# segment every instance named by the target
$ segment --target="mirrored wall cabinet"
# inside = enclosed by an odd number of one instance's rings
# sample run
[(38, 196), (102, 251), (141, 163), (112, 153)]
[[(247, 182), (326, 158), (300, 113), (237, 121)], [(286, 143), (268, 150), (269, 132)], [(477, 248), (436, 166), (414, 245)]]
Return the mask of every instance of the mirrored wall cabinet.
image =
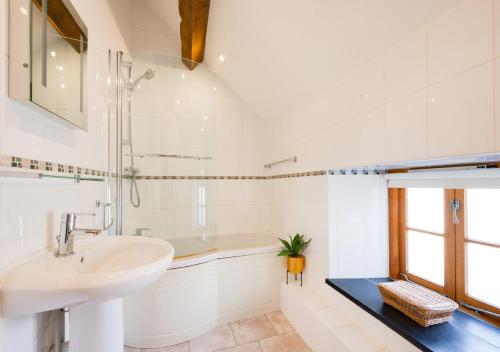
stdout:
[(67, 125), (87, 130), (87, 69), (88, 51), (87, 28), (71, 4), (69, 0), (10, 0), (9, 81), (9, 96), (14, 99), (27, 104), (33, 108), (41, 111), (48, 116), (63, 122)]

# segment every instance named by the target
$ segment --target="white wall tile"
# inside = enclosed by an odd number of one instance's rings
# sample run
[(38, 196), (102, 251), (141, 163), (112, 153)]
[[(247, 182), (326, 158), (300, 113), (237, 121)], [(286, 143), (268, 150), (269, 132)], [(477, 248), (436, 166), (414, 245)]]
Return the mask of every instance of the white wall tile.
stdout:
[(144, 2), (138, 1), (132, 1), (132, 25), (134, 28), (141, 29), (148, 29), (147, 24), (148, 21), (147, 14), (148, 11), (146, 6), (144, 6)]
[(243, 203), (247, 205), (259, 205), (264, 204), (262, 199), (263, 197), (262, 190), (264, 181), (252, 180), (242, 181), (242, 187)]
[(382, 57), (378, 57), (360, 69), (355, 76), (354, 103), (356, 113), (366, 113), (383, 104), (385, 99), (384, 80), (384, 67)]
[(428, 92), (429, 150), (430, 156), (442, 156), (492, 152), (495, 148), (494, 143), (493, 90), (493, 65), (489, 63), (430, 87)]
[(8, 16), (9, 18), (9, 0), (0, 0), (0, 21), (1, 25), (0, 30), (0, 53), (4, 55), (8, 55), (8, 37), (9, 33), (8, 29), (9, 23)]
[(384, 106), (365, 114), (363, 114), (356, 118), (358, 122), (358, 127), (359, 129), (357, 143), (357, 163), (364, 165), (370, 165), (378, 163), (385, 158), (385, 146), (384, 142), (385, 138), (385, 107)]
[[(147, 49), (146, 45), (147, 31), (138, 28), (134, 28), (132, 32), (132, 37), (131, 41), (132, 45), (132, 50), (134, 51), (141, 52), (145, 52)], [(138, 2), (133, 2), (136, 3)]]
[(359, 98), (356, 94), (357, 85), (354, 77), (349, 77), (337, 84), (329, 90), (321, 97), (325, 102), (324, 110), (317, 112), (320, 118), (318, 122), (318, 129), (324, 128), (327, 125), (345, 120), (352, 117), (359, 111), (356, 105)]
[[(244, 150), (257, 151), (261, 151), (261, 126), (258, 124), (247, 120), (242, 128), (243, 148)], [(241, 138), (241, 134), (237, 135)]]
[(388, 51), (384, 56), (385, 66), (385, 78), (386, 100), (390, 101), (402, 96), (409, 94), (425, 87), (426, 83), (426, 47), (427, 43), (426, 32), (426, 28), (422, 28)]
[(387, 232), (387, 186), (382, 176), (354, 175), (339, 175), (328, 177), (328, 194), (329, 244), (324, 245), (329, 248), (329, 277), (368, 277), (379, 276), (387, 272), (388, 265), (387, 252), (388, 241)]
[(457, 74), (492, 59), (493, 53), (493, 0), (463, 0), (430, 23), (428, 29), (428, 80), (431, 84)]
[(243, 151), (242, 157), (243, 159), (243, 167), (242, 174), (248, 176), (261, 176), (264, 172), (263, 162), (264, 154), (263, 152), (247, 151)]
[(240, 232), (242, 231), (248, 233), (253, 233), (261, 231), (260, 222), (260, 207), (257, 205), (242, 206), (242, 228), (235, 231)]
[(225, 150), (241, 151), (243, 148), (243, 128), (242, 124), (238, 123), (223, 123), (223, 145)]
[(494, 34), (495, 38), (495, 57), (496, 57), (500, 56), (500, 0), (494, 0), (494, 12), (495, 32)]
[[(342, 262), (343, 261), (354, 259), (364, 259), (366, 250), (365, 231), (363, 220), (363, 215), (359, 217), (345, 218), (337, 218), (335, 221), (335, 225), (334, 236), (338, 236), (339, 240), (339, 246), (337, 253)], [(365, 270), (364, 265), (362, 266), (363, 276)], [(362, 204), (358, 205), (362, 208)]]
[(329, 152), (332, 162), (330, 167), (346, 167), (358, 164), (357, 146), (359, 135), (359, 131), (361, 127), (359, 124), (359, 119), (351, 118), (341, 122), (332, 126), (331, 143), (331, 149)]
[(427, 157), (427, 95), (426, 90), (422, 90), (388, 104), (386, 107), (386, 121), (385, 125), (386, 131), (385, 135), (386, 145), (386, 161), (391, 162), (421, 159)]
[(166, 55), (172, 55), (177, 54), (178, 48), (173, 44), (177, 44), (177, 42), (173, 36), (166, 34), (161, 32), (149, 31), (146, 37), (146, 51), (151, 52), (158, 53)]

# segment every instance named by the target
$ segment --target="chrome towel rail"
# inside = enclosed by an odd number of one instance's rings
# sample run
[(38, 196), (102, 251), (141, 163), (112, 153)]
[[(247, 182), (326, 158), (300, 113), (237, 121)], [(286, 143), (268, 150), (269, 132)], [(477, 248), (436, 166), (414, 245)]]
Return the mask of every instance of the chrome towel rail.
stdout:
[(56, 179), (65, 179), (72, 180), (76, 183), (83, 181), (87, 181), (104, 182), (105, 178), (95, 177), (90, 177), (86, 175), (75, 174), (70, 176), (71, 175), (57, 175), (40, 173), (32, 172), (8, 171), (1, 170), (0, 173), (0, 177), (28, 178), (37, 179), (51, 178)]
[(295, 156), (290, 158), (289, 158), (278, 161), (264, 165), (265, 168), (270, 168), (275, 165), (286, 162), (294, 162), (296, 163), (298, 159), (297, 160), (297, 156)]
[(166, 158), (175, 158), (186, 159), (207, 160), (211, 160), (214, 158), (206, 156), (201, 156), (185, 155), (175, 154), (147, 153), (146, 154), (142, 153), (129, 153), (125, 155), (128, 156), (143, 158), (147, 157)]

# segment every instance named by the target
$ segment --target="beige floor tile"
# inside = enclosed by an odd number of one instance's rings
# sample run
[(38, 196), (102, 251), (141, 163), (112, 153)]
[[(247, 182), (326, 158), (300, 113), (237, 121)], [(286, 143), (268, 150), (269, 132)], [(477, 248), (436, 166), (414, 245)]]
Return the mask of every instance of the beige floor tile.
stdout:
[(221, 350), (225, 348), (231, 347), (235, 346), (235, 341), (231, 329), (228, 324), (226, 324), (216, 328), (209, 332), (199, 337), (189, 341), (190, 352), (211, 352)]
[(281, 311), (277, 311), (271, 312), (266, 314), (273, 327), (278, 334), (282, 334), (293, 331), (294, 329), (293, 327), (288, 321)]
[(292, 332), (289, 333), (272, 337), (262, 340), (259, 342), (263, 352), (309, 352), (311, 351), (303, 341), (298, 334)]
[(233, 347), (230, 347), (232, 348), (222, 350), (221, 352), (262, 352), (262, 351), (258, 342), (255, 342), (247, 344)]
[(189, 342), (185, 342), (185, 343), (178, 344), (170, 346), (152, 349), (142, 349), (139, 351), (144, 352), (189, 352)]
[(231, 328), (233, 332), (235, 341), (237, 345), (241, 345), (250, 342), (258, 341), (259, 340), (276, 335), (276, 332), (267, 318), (264, 314), (244, 319), (231, 323)]
[(140, 349), (132, 348), (133, 347), (124, 346), (124, 352), (140, 352)]

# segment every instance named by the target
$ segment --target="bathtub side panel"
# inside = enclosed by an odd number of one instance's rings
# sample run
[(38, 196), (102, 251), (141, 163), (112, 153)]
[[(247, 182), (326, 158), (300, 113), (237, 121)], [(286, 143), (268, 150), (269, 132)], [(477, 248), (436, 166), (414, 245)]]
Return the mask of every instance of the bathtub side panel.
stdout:
[(151, 287), (124, 298), (125, 343), (129, 346), (139, 348), (154, 348), (172, 345), (189, 340), (208, 331), (217, 325), (249, 316), (279, 309), (280, 285), (284, 278), (285, 269), (281, 258), (277, 258), (273, 253), (221, 259), (198, 265), (166, 271), (160, 280)]

